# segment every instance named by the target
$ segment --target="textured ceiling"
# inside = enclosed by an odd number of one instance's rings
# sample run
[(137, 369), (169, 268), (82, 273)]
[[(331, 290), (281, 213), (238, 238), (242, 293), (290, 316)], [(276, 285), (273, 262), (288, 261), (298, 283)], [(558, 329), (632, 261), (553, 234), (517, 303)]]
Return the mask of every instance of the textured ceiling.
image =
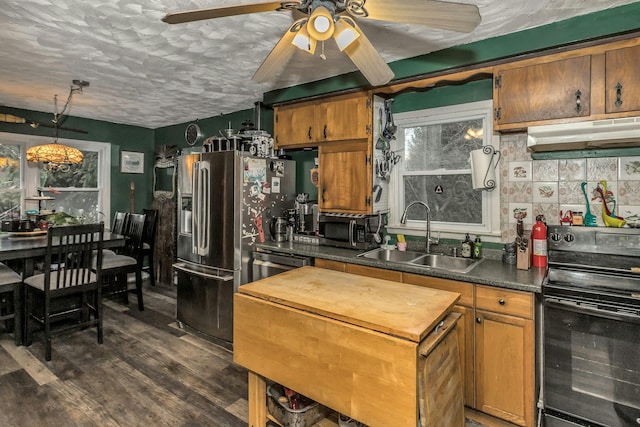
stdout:
[[(326, 43), (327, 61), (298, 51), (278, 79), (269, 83), (259, 84), (250, 80), (253, 74), (293, 20), (291, 12), (270, 12), (173, 25), (164, 24), (161, 19), (167, 12), (252, 3), (245, 0), (109, 0), (4, 0), (0, 9), (0, 105), (53, 113), (53, 97), (57, 93), (64, 103), (73, 79), (88, 80), (91, 86), (73, 99), (68, 115), (155, 128), (252, 108), (264, 92), (354, 71), (356, 66), (330, 42)], [(363, 19), (358, 23), (385, 60), (390, 62), (566, 19), (575, 16), (635, 2), (626, 0), (456, 0), (461, 3), (471, 3), (479, 6), (482, 22), (471, 34), (464, 34), (412, 25), (401, 25)]]

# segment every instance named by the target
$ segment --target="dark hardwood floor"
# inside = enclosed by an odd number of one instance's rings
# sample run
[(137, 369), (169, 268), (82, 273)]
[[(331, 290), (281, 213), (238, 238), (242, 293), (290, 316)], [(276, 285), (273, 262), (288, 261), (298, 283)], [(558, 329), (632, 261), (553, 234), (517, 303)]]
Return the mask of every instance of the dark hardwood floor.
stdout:
[(161, 286), (153, 288), (145, 284), (144, 294), (145, 312), (138, 312), (135, 296), (130, 297), (129, 307), (115, 301), (106, 301), (104, 313), (104, 344), (97, 345), (95, 329), (80, 331), (53, 338), (53, 360), (45, 363), (42, 339), (37, 334), (31, 347), (16, 347), (8, 333), (0, 336), (0, 426), (216, 426), (227, 427), (247, 425), (247, 375), (245, 370), (233, 363), (231, 353), (203, 339), (179, 329), (175, 323), (175, 290)]
[[(145, 281), (144, 290), (145, 312), (138, 312), (136, 297), (131, 294), (129, 307), (111, 299), (104, 302), (104, 344), (97, 345), (95, 328), (53, 337), (53, 361), (45, 362), (41, 335), (36, 335), (31, 347), (15, 347), (12, 336), (4, 332), (0, 337), (0, 427), (48, 426), (205, 426), (222, 427), (247, 426), (247, 371), (233, 363), (231, 353), (200, 337), (178, 328), (175, 321), (175, 288), (161, 285), (152, 288)], [(481, 423), (467, 420), (467, 427), (481, 427), (492, 424), (483, 419)]]

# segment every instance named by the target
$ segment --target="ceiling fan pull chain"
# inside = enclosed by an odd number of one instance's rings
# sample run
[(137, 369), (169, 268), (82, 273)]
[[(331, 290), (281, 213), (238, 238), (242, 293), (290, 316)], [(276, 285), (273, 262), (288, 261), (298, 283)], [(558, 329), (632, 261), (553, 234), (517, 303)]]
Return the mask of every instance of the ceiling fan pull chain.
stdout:
[(324, 51), (325, 44), (323, 40), (321, 43), (322, 44), (321, 48), (322, 46), (322, 50), (320, 56), (320, 57), (322, 60), (326, 60), (325, 49)]

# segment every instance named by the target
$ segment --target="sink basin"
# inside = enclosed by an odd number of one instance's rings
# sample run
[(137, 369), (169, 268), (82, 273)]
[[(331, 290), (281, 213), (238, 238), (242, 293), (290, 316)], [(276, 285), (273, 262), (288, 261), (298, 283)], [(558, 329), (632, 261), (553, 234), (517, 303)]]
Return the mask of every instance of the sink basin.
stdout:
[(433, 268), (464, 273), (468, 272), (480, 263), (483, 259), (474, 259), (433, 254), (427, 254), (408, 263), (415, 265), (425, 266)]
[(361, 257), (382, 261), (400, 263), (409, 263), (421, 257), (425, 256), (425, 254), (420, 252), (405, 251), (389, 250), (379, 248), (357, 255)]
[(466, 258), (449, 256), (438, 254), (426, 254), (422, 252), (388, 250), (379, 248), (358, 255), (358, 257), (366, 258), (380, 261), (417, 266), (422, 266), (430, 268), (465, 273), (470, 271), (482, 261), (482, 259), (477, 260)]

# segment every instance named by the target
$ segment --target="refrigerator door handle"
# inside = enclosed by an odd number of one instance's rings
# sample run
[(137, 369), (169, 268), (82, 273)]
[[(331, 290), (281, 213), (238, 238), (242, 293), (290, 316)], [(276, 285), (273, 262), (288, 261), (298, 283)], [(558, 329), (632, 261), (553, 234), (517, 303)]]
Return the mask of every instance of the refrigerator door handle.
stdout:
[(203, 166), (201, 169), (201, 183), (202, 193), (199, 198), (202, 204), (201, 209), (201, 223), (200, 250), (199, 254), (205, 256), (209, 254), (210, 223), (211, 219), (210, 194), (211, 189), (210, 184), (211, 177), (210, 174), (210, 164), (207, 162), (203, 162)]
[(195, 200), (193, 201), (192, 224), (192, 253), (199, 254), (199, 248), (200, 228), (199, 224), (201, 215), (200, 208), (200, 162), (195, 162), (193, 166), (192, 179), (192, 189)]
[(211, 274), (200, 271), (194, 270), (190, 268), (184, 263), (176, 263), (172, 265), (174, 269), (193, 275), (215, 280), (226, 282), (234, 280), (234, 275), (219, 275)]

